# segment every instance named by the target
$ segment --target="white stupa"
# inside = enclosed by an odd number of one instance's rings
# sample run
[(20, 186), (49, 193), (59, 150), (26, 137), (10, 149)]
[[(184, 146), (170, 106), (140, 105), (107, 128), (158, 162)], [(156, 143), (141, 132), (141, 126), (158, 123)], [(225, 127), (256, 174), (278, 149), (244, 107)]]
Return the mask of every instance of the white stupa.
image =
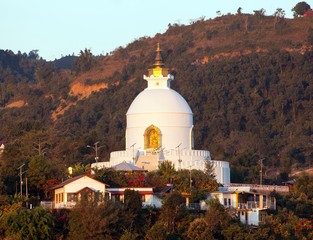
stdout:
[(125, 161), (148, 170), (156, 170), (161, 162), (165, 160), (171, 161), (177, 170), (182, 169), (194, 169), (205, 170), (206, 161), (210, 161), (213, 165), (217, 181), (223, 184), (230, 184), (230, 176), (229, 163), (225, 161), (219, 161), (211, 160), (210, 152), (206, 150), (194, 150), (193, 133), (193, 114), (191, 109), (185, 99), (178, 93), (170, 88), (170, 83), (174, 80), (173, 76), (169, 74), (162, 61), (159, 44), (156, 51), (156, 57), (154, 67), (149, 70), (149, 75), (143, 77), (148, 83), (147, 88), (142, 91), (134, 100), (130, 106), (126, 114), (127, 119), (126, 138), (126, 149), (122, 151), (116, 151), (111, 153), (109, 162), (102, 162), (94, 163), (92, 167), (100, 168), (105, 167), (110, 167)]

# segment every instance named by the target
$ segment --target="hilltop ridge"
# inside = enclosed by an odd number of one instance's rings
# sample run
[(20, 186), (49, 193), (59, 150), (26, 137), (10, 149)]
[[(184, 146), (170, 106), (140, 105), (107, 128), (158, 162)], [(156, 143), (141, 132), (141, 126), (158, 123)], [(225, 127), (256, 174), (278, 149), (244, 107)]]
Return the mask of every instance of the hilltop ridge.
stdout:
[[(241, 14), (224, 16), (209, 20), (199, 19), (189, 25), (169, 24), (168, 30), (163, 34), (157, 34), (153, 37), (142, 37), (123, 47), (118, 48), (106, 56), (95, 56), (90, 52), (83, 50), (72, 65), (68, 62), (63, 69), (59, 61), (57, 69), (54, 62), (47, 62), (34, 53), (26, 54), (15, 54), (10, 51), (0, 51), (0, 88), (0, 122), (3, 129), (0, 134), (0, 140), (9, 143), (16, 141), (29, 141), (38, 142), (39, 135), (49, 143), (48, 157), (56, 162), (65, 160), (68, 164), (78, 162), (88, 163), (93, 160), (92, 153), (87, 151), (85, 146), (101, 140), (102, 149), (101, 160), (107, 160), (109, 152), (124, 148), (125, 114), (134, 97), (146, 86), (142, 76), (153, 63), (156, 44), (160, 43), (165, 63), (175, 77), (173, 88), (181, 93), (189, 103), (194, 113), (196, 148), (211, 150), (214, 158), (229, 160), (232, 166), (232, 178), (239, 182), (245, 181), (253, 182), (258, 180), (258, 159), (265, 157), (264, 168), (276, 174), (265, 176), (270, 182), (280, 178), (284, 179), (295, 165), (304, 167), (310, 164), (313, 156), (311, 111), (313, 90), (312, 61), (312, 44), (311, 40), (313, 18), (286, 19), (267, 16)], [(34, 151), (30, 145), (25, 144), (22, 156), (17, 162), (27, 158)]]

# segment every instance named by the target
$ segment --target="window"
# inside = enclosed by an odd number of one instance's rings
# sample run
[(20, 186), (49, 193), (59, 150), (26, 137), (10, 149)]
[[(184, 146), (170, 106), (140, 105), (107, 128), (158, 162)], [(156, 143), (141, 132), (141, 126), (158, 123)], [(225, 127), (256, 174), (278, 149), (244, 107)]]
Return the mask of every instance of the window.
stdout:
[[(105, 192), (104, 200), (105, 199), (106, 200), (110, 200), (110, 194), (107, 192)], [(111, 195), (111, 197), (112, 197), (112, 196)]]
[(77, 201), (77, 195), (74, 193), (68, 193), (67, 196), (67, 201), (69, 202), (73, 202)]
[(231, 199), (229, 197), (228, 201), (228, 205), (231, 206)]
[(63, 202), (63, 193), (58, 193), (60, 194), (56, 194), (55, 197), (55, 202), (58, 203)]
[(227, 198), (224, 198), (224, 206), (227, 206)]
[(262, 224), (263, 223), (265, 222), (266, 212), (260, 211), (259, 214), (259, 220)]

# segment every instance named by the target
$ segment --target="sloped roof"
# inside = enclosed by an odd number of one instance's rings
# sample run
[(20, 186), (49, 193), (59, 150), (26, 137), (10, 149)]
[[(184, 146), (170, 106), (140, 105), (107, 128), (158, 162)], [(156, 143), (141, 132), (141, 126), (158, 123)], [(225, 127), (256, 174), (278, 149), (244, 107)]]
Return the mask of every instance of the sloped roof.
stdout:
[(161, 193), (168, 193), (172, 191), (173, 189), (173, 185), (168, 185), (159, 192)]
[(121, 163), (114, 166), (112, 166), (112, 170), (113, 169), (117, 171), (145, 171), (145, 169), (140, 168), (131, 164), (124, 162)]
[(74, 193), (79, 193), (84, 191), (87, 190), (94, 192), (96, 192), (96, 190), (90, 187), (85, 187), (81, 189)]
[(124, 194), (125, 190), (132, 190), (136, 191), (141, 195), (150, 194), (154, 194), (153, 188), (151, 187), (125, 187), (123, 188), (107, 188), (106, 190), (112, 194)]
[[(86, 175), (81, 175), (74, 177), (66, 180), (59, 184), (51, 188), (52, 190), (55, 189), (63, 187), (68, 184), (73, 182), (83, 177), (87, 177), (95, 181), (96, 181), (100, 182), (99, 181), (90, 177)], [(109, 185), (102, 182), (100, 183), (107, 185), (105, 186), (109, 186)]]

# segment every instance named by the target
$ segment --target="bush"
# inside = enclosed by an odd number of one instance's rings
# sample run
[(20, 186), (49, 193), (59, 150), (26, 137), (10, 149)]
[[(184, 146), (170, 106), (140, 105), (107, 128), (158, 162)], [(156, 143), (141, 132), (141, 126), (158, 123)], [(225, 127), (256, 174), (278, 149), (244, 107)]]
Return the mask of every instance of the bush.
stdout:
[(5, 236), (13, 239), (23, 239), (28, 240), (45, 239), (49, 239), (53, 238), (53, 229), (55, 223), (51, 214), (45, 210), (40, 207), (37, 207), (31, 210), (24, 208), (19, 208), (11, 212), (4, 214), (0, 221), (0, 232), (3, 231)]

